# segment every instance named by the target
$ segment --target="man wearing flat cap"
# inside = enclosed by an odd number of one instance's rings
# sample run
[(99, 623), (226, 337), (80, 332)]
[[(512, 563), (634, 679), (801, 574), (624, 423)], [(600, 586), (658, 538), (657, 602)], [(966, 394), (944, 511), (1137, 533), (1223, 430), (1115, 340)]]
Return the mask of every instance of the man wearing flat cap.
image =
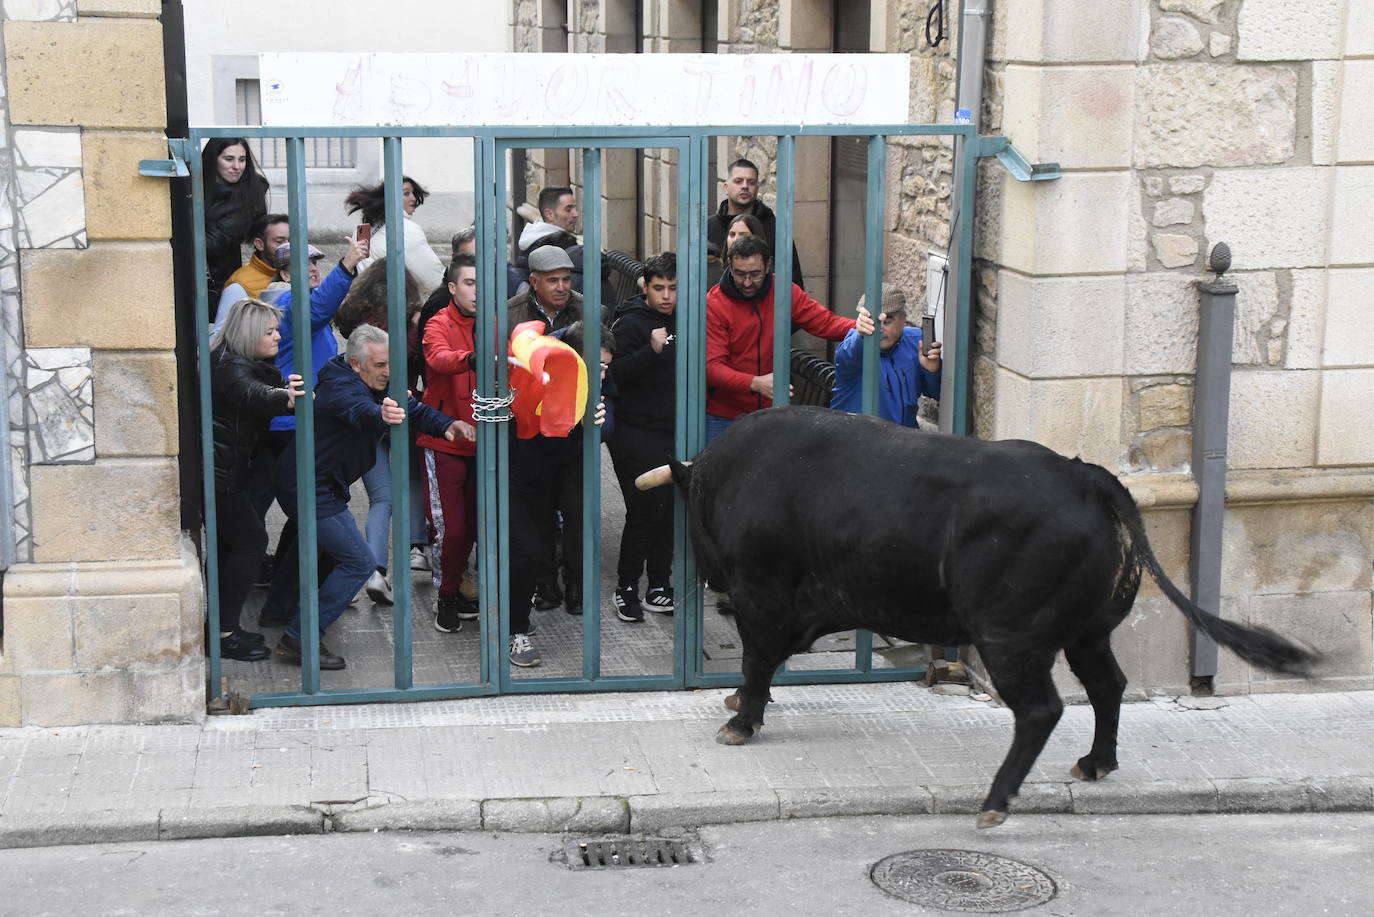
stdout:
[(560, 331), (582, 318), (583, 296), (572, 289), (573, 262), (566, 250), (555, 245), (543, 245), (530, 252), (528, 258), (530, 270), (529, 288), (508, 300), (508, 332), (521, 323), (535, 320), (544, 322), (544, 334)]

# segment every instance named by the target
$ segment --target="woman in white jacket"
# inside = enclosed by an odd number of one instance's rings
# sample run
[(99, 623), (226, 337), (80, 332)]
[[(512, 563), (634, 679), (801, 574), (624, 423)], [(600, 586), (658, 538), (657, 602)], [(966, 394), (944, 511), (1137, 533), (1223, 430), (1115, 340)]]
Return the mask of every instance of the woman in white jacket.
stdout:
[[(429, 195), (419, 184), (404, 175), (402, 184), (404, 217), (405, 267), (417, 280), (426, 294), (437, 288), (444, 281), (444, 266), (427, 242), (424, 231), (412, 218), (415, 211)], [(370, 257), (359, 263), (359, 272), (364, 271), (375, 260), (387, 255), (387, 236), (385, 224), (385, 207), (384, 184), (368, 187), (357, 187), (344, 199), (348, 214), (360, 213), (363, 221), (372, 225)]]

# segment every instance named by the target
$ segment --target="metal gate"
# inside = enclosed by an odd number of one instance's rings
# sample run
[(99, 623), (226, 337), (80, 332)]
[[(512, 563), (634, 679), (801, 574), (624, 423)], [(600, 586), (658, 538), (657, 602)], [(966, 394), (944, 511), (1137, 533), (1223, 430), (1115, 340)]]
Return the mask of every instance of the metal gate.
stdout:
[[(286, 139), (294, 328), (309, 329), (305, 141), (310, 138), (382, 139), (388, 247), (389, 328), (405, 328), (401, 140), (419, 137), (469, 138), (473, 144), (478, 268), (478, 397), (495, 406), (508, 394), (507, 361), (483, 342), (508, 339), (502, 295), (507, 232), (506, 157), (511, 149), (562, 148), (581, 150), (584, 211), (584, 303), (595, 309), (600, 300), (602, 149), (667, 148), (676, 153), (679, 279), (675, 454), (683, 460), (698, 452), (704, 441), (705, 368), (706, 221), (715, 182), (708, 172), (708, 146), (716, 137), (767, 136), (777, 137), (777, 251), (790, 252), (795, 232), (791, 221), (796, 137), (867, 137), (868, 185), (865, 274), (868, 303), (880, 302), (885, 222), (886, 141), (893, 136), (948, 136), (968, 154), (955, 157), (964, 201), (972, 201), (977, 160), (994, 154), (1015, 171), (1025, 164), (1003, 137), (977, 137), (971, 125), (761, 126), (596, 128), (193, 128), (186, 141), (173, 141), (173, 163), (144, 162), (148, 174), (167, 174), (171, 166), (189, 166), (194, 196), (195, 276), (205, 278), (204, 200), (199, 151), (205, 140), (227, 137)], [(669, 689), (737, 685), (738, 666), (709, 665), (704, 655), (704, 590), (698, 582), (681, 497), (675, 496), (674, 586), (678, 602), (671, 626), (671, 669), (652, 674), (616, 674), (602, 671), (601, 448), (588, 414), (583, 442), (583, 556), (584, 612), (581, 623), (581, 671), (513, 675), (507, 656), (508, 528), (507, 415), (496, 409), (480, 427), (477, 441), (480, 640), (471, 677), (446, 683), (415, 684), (413, 589), (403, 571), (409, 570), (409, 462), (392, 461), (391, 570), (395, 572), (395, 599), (390, 618), (391, 684), (323, 686), (319, 664), (315, 484), (315, 431), (309, 399), (299, 399), (295, 408), (302, 658), (298, 688), (251, 692), (252, 707), (432, 699), (508, 693)], [(217, 513), (213, 466), (208, 326), (199, 321), (199, 394), (205, 513), (210, 698), (218, 702), (227, 694), (219, 648)], [(957, 220), (957, 302), (948, 303), (942, 412), (953, 418), (952, 432), (964, 433), (968, 388), (971, 213)], [(851, 664), (778, 672), (778, 684), (831, 683), (909, 679), (923, 674), (924, 666), (875, 667), (872, 633), (854, 634)], [(790, 258), (776, 258), (774, 354), (790, 352)], [(877, 412), (879, 361), (877, 334), (865, 341), (862, 400), (865, 413)], [(600, 323), (588, 322), (583, 358), (589, 368), (600, 364)], [(295, 371), (310, 379), (310, 334), (295, 334)], [(775, 404), (787, 403), (789, 360), (776, 359)], [(406, 455), (410, 421), (390, 429), (391, 453)], [(404, 335), (390, 336), (391, 365), (406, 363)], [(402, 404), (406, 396), (404, 374), (393, 375), (388, 394)], [(201, 282), (195, 306), (199, 317), (207, 315), (207, 290)], [(596, 371), (588, 371), (590, 404), (601, 392)], [(1023, 170), (1032, 179), (1055, 177), (1048, 169)]]

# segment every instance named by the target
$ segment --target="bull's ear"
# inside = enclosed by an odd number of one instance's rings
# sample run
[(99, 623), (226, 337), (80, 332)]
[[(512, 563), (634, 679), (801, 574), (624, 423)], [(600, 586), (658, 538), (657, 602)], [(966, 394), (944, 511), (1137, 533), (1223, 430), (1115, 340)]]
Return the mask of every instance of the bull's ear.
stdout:
[(674, 483), (685, 492), (688, 488), (690, 484), (692, 472), (692, 461), (679, 462), (670, 457), (669, 460), (669, 466)]

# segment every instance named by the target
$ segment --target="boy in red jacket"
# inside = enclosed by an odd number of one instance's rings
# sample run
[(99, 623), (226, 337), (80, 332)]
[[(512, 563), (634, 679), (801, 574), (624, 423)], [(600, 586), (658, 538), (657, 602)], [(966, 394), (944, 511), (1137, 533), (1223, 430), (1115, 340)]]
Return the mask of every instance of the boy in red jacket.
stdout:
[[(422, 450), (425, 470), (427, 515), (434, 535), (433, 551), (435, 556), (433, 578), (438, 595), (435, 629), (445, 634), (460, 631), (463, 620), (475, 620), (479, 615), (476, 606), (459, 592), (469, 556), (475, 544), (477, 520), (475, 441), (466, 439), (448, 440), (421, 434), (415, 440)], [(422, 346), (427, 371), (422, 403), (473, 425), (472, 392), (476, 386), (474, 329), (476, 306), (475, 258), (470, 253), (455, 256), (446, 273), (450, 302), (424, 324)]]

